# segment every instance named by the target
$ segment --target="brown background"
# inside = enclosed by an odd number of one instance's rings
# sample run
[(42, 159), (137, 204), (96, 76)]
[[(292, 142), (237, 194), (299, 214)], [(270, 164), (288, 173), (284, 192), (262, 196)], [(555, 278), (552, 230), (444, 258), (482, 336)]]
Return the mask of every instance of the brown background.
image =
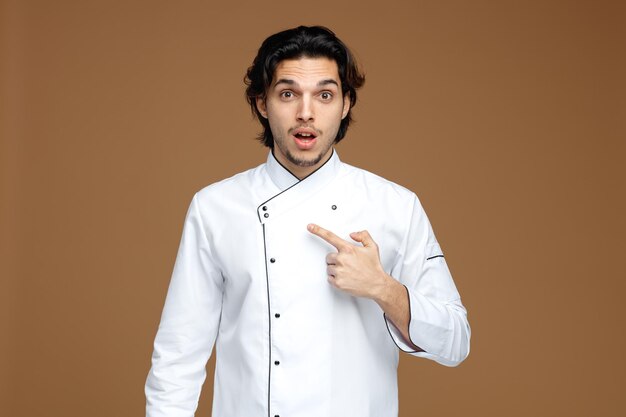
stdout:
[[(300, 24), (327, 24), (354, 49), (369, 77), (355, 111), (357, 121), (338, 150), (343, 161), (368, 169), (417, 192), (429, 214), (468, 311), (473, 331), (471, 355), (460, 367), (451, 369), (402, 354), (399, 373), (401, 416), (622, 416), (626, 411), (623, 399), (625, 388), (624, 251), (626, 12), (622, 1), (406, 1), (225, 2), (76, 0), (72, 1), (4, 1), (1, 11), (1, 177), (0, 414), (4, 416), (135, 416), (144, 414), (143, 385), (186, 210), (194, 192), (210, 183), (263, 162), (267, 151), (252, 139), (259, 129), (244, 102), (242, 77), (262, 40), (270, 33)], [(213, 379), (209, 376), (197, 415), (209, 417)]]

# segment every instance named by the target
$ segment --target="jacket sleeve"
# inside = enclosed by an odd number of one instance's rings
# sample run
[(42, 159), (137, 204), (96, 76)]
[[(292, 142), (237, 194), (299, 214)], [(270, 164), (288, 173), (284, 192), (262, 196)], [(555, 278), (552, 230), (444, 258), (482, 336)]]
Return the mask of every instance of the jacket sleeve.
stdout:
[(406, 287), (410, 310), (409, 335), (412, 343), (421, 348), (424, 352), (415, 351), (410, 345), (406, 343), (397, 328), (385, 317), (391, 337), (401, 350), (412, 355), (433, 360), (447, 366), (457, 366), (469, 355), (471, 330), (467, 318), (467, 313), (462, 303), (440, 247), (435, 237), (428, 219), (417, 197), (413, 195), (412, 208), (409, 225), (398, 255), (398, 258), (390, 274)]
[(190, 417), (194, 415), (197, 406), (201, 388), (206, 376), (206, 363), (211, 354), (218, 330), (221, 311), (223, 280), (212, 259), (197, 201), (197, 195), (193, 198), (186, 216), (182, 236), (161, 319), (154, 343), (151, 368), (147, 377), (145, 388), (147, 417)]

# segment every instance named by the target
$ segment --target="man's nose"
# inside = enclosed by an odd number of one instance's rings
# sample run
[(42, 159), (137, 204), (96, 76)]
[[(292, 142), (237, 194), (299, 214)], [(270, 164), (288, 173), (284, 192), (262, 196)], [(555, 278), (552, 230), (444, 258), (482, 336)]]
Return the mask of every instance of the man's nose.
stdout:
[(298, 121), (307, 122), (314, 120), (314, 111), (313, 106), (312, 99), (308, 97), (302, 97), (299, 104), (297, 116)]

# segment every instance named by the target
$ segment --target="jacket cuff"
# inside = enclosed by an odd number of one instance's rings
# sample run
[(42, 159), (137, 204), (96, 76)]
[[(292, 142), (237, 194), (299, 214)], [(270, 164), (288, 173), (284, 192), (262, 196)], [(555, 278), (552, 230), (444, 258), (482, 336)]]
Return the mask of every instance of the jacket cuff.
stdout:
[(452, 319), (445, 311), (438, 311), (441, 309), (436, 307), (425, 297), (417, 292), (411, 291), (405, 286), (409, 303), (409, 332), (410, 342), (414, 345), (424, 350), (422, 351), (417, 351), (405, 340), (401, 333), (389, 319), (383, 314), (389, 334), (393, 341), (400, 350), (411, 355), (426, 358), (448, 366), (453, 366), (457, 364), (453, 361), (449, 361), (444, 358), (448, 355), (445, 354), (447, 342), (450, 337), (451, 327), (448, 321)]

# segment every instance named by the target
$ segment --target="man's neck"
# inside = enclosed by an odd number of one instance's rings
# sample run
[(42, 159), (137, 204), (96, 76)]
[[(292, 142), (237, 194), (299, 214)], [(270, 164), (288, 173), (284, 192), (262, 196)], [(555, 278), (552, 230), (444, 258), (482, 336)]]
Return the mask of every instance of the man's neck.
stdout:
[(332, 147), (323, 158), (315, 164), (310, 166), (303, 166), (293, 163), (282, 156), (279, 152), (275, 152), (272, 150), (274, 157), (279, 163), (283, 167), (300, 180), (305, 178), (314, 172), (325, 164), (332, 156), (334, 152)]

